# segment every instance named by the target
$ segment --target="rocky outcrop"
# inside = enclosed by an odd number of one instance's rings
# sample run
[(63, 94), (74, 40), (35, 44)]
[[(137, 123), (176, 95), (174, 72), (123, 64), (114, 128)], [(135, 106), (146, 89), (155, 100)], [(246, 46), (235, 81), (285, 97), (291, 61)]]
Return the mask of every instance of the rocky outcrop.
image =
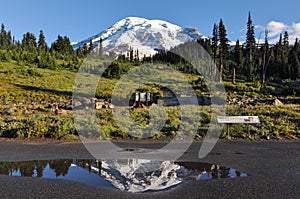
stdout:
[(266, 105), (281, 106), (285, 104), (280, 100), (276, 98), (269, 98), (265, 99), (261, 98), (256, 99), (250, 98), (231, 98), (233, 99), (228, 99), (227, 102), (228, 105), (237, 105), (244, 106), (253, 105), (251, 106), (260, 105)]

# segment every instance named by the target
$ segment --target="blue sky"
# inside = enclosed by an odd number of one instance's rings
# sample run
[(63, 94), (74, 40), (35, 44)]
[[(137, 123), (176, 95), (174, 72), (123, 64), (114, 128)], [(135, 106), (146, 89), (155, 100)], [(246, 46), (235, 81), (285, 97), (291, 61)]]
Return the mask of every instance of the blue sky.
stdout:
[(264, 27), (267, 25), (272, 39), (276, 41), (279, 33), (285, 30), (289, 31), (292, 40), (296, 37), (300, 37), (300, 0), (294, 0), (277, 1), (273, 0), (218, 0), (212, 1), (190, 0), (153, 0), (149, 1), (137, 0), (110, 0), (106, 1), (96, 0), (74, 1), (66, 0), (51, 0), (47, 1), (35, 0), (8, 0), (1, 2), (0, 13), (0, 23), (4, 23), (9, 31), (11, 30), (16, 39), (21, 39), (23, 34), (28, 31), (33, 33), (38, 37), (39, 30), (43, 30), (49, 44), (56, 39), (58, 34), (70, 36), (71, 41), (77, 41), (85, 39), (111, 26), (120, 19), (130, 16), (134, 16), (143, 17), (151, 19), (162, 19), (181, 26), (197, 27), (205, 36), (210, 36), (212, 32), (213, 23), (218, 23), (221, 17), (225, 24), (229, 39), (234, 41), (237, 39), (244, 40), (246, 24), (249, 10), (252, 14), (253, 23), (257, 26), (256, 33), (257, 38), (264, 38), (259, 34), (264, 32)]

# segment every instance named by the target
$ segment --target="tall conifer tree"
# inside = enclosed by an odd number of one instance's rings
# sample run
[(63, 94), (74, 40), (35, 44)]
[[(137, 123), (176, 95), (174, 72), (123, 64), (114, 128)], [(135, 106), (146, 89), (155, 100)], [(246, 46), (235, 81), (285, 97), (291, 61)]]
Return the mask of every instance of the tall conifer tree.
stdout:
[(251, 17), (251, 13), (249, 12), (247, 25), (246, 42), (246, 62), (247, 78), (249, 81), (253, 81), (254, 79), (254, 57), (256, 45), (255, 37), (254, 26)]
[(261, 71), (261, 85), (265, 86), (266, 74), (268, 65), (271, 58), (271, 55), (269, 51), (270, 51), (269, 48), (268, 35), (268, 31), (266, 28), (265, 33), (265, 41), (262, 49), (263, 51), (263, 61)]
[(291, 79), (295, 80), (300, 78), (300, 62), (299, 58), (300, 54), (300, 45), (297, 38), (296, 37), (295, 43), (290, 53), (289, 59), (289, 63), (291, 70)]
[(229, 53), (229, 48), (227, 36), (226, 29), (224, 24), (221, 18), (220, 20), (218, 33), (219, 37), (220, 44), (219, 42), (219, 75), (220, 75), (218, 79), (221, 81), (225, 65), (226, 65), (227, 58)]
[(237, 40), (236, 43), (234, 50), (234, 59), (235, 65), (233, 66), (232, 77), (232, 83), (235, 84), (236, 82), (236, 72), (239, 67), (240, 69), (240, 67), (242, 63), (242, 48), (241, 48), (239, 40)]
[(42, 30), (40, 30), (39, 38), (38, 43), (38, 49), (39, 53), (43, 53), (47, 52), (48, 48), (46, 43), (44, 34)]
[(212, 76), (216, 76), (216, 68), (217, 70), (216, 63), (217, 59), (218, 47), (219, 38), (218, 33), (218, 27), (215, 23), (213, 29), (212, 45), (213, 58), (214, 64), (213, 68), (211, 72), (211, 73)]
[(281, 69), (282, 73), (280, 74), (282, 74), (282, 78), (289, 78), (290, 76), (290, 70), (288, 62), (289, 50), (289, 36), (287, 31), (285, 31), (283, 39), (283, 43), (282, 50), (281, 59), (282, 67), (281, 65), (282, 71)]

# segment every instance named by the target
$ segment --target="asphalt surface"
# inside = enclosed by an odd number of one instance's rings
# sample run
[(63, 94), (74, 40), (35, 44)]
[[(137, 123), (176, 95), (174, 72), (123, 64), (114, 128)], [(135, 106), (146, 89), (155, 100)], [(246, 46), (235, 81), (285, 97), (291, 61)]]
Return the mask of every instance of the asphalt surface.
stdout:
[[(240, 178), (197, 181), (165, 191), (153, 193), (141, 193), (137, 194), (129, 193), (107, 188), (96, 187), (63, 180), (22, 177), (13, 177), (0, 175), (0, 198), (165, 198), (263, 198), (300, 198), (300, 141), (222, 141), (222, 139), (205, 159), (198, 160), (198, 152), (201, 145), (200, 141), (193, 143), (187, 152), (181, 157), (181, 161), (198, 161), (217, 164), (238, 170), (249, 174), (249, 176)], [(86, 159), (93, 158), (87, 151), (81, 143), (77, 142), (43, 141), (36, 140), (32, 141), (16, 140), (0, 140), (0, 161), (46, 160), (55, 159)], [(153, 142), (150, 143), (144, 142), (133, 146), (148, 148), (159, 148), (166, 144)], [(121, 147), (132, 147), (132, 145), (125, 142), (121, 142), (117, 144)]]

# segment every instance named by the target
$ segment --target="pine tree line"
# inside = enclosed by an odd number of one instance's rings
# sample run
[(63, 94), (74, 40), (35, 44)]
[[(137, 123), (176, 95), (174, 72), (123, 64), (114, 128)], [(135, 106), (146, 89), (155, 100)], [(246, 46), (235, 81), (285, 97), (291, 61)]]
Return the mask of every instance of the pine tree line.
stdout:
[[(300, 55), (298, 39), (297, 38), (294, 45), (290, 45), (288, 32), (285, 30), (283, 37), (280, 33), (280, 38), (277, 44), (273, 45), (270, 45), (268, 39), (268, 30), (265, 31), (265, 39), (264, 43), (260, 44), (256, 42), (254, 28), (250, 12), (249, 13), (247, 27), (246, 40), (244, 44), (240, 44), (240, 40), (237, 40), (234, 48), (230, 51), (227, 45), (228, 39), (226, 39), (226, 30), (221, 18), (218, 29), (219, 29), (218, 34), (216, 34), (216, 25), (214, 25), (212, 39), (211, 37), (207, 43), (211, 45), (205, 47), (213, 49), (211, 56), (214, 57), (219, 57), (220, 60), (214, 59), (219, 65), (220, 74), (224, 78), (231, 78), (233, 83), (235, 83), (237, 77), (249, 81), (260, 81), (264, 85), (267, 79), (290, 79), (295, 80), (300, 78), (300, 67), (299, 63)], [(208, 49), (208, 53), (212, 50)], [(203, 43), (203, 40), (198, 42)]]
[[(274, 45), (269, 44), (268, 37), (268, 30), (265, 31), (265, 36), (264, 43), (256, 43), (254, 28), (250, 12), (249, 11), (247, 26), (246, 40), (243, 44), (237, 39), (235, 46), (229, 46), (229, 42), (225, 25), (221, 18), (218, 24), (213, 25), (212, 37), (198, 40), (197, 42), (202, 45), (212, 58), (214, 65), (212, 68), (208, 68), (203, 72), (213, 77), (218, 81), (225, 80), (231, 80), (233, 84), (238, 80), (253, 81), (259, 81), (264, 85), (266, 80), (287, 79), (295, 80), (300, 78), (300, 48), (298, 38), (292, 46), (289, 41), (289, 36), (287, 32), (280, 36), (278, 43)], [(75, 51), (74, 50), (68, 37), (58, 35), (57, 39), (49, 47), (46, 42), (44, 33), (41, 30), (37, 39), (34, 34), (28, 32), (24, 34), (21, 41), (15, 41), (10, 31), (6, 31), (2, 23), (0, 35), (0, 61), (7, 61), (14, 60), (18, 62), (23, 62), (27, 64), (34, 64), (42, 68), (49, 68), (53, 69), (62, 68), (77, 69), (82, 59), (97, 46), (96, 50), (92, 52), (103, 55), (102, 37), (96, 46), (92, 40)], [(140, 59), (138, 49), (130, 49), (126, 56), (124, 55), (119, 56), (119, 61), (132, 62), (137, 65), (140, 61), (147, 62), (165, 62), (173, 64), (175, 68), (183, 72), (197, 74), (197, 71), (187, 62), (173, 53), (175, 48), (187, 51), (192, 56), (196, 56), (194, 51), (184, 44), (180, 47), (176, 47), (168, 51), (162, 51), (151, 57), (145, 57)], [(127, 71), (119, 69), (120, 65), (116, 71)]]
[[(300, 63), (299, 65), (300, 53), (299, 42), (297, 38), (293, 45), (290, 45), (288, 32), (286, 30), (283, 35), (281, 33), (278, 43), (274, 45), (270, 45), (268, 39), (268, 30), (265, 31), (265, 39), (264, 43), (260, 44), (256, 42), (254, 28), (250, 12), (249, 13), (247, 27), (246, 40), (244, 44), (241, 44), (239, 40), (237, 40), (234, 48), (229, 48), (225, 25), (224, 24), (222, 18), (218, 25), (214, 23), (212, 35), (209, 39), (202, 39), (197, 41), (207, 50), (215, 63), (215, 68), (218, 68), (220, 76), (215, 78), (218, 80), (231, 78), (232, 83), (235, 83), (237, 78), (249, 81), (260, 81), (264, 86), (267, 79), (288, 79), (295, 80), (300, 78)], [(217, 75), (214, 71), (211, 75)]]
[[(300, 66), (299, 62), (300, 58), (300, 48), (298, 38), (292, 46), (289, 42), (289, 36), (286, 30), (283, 35), (280, 35), (280, 38), (277, 44), (273, 45), (269, 44), (268, 37), (268, 30), (265, 31), (265, 39), (264, 43), (256, 43), (254, 27), (251, 17), (251, 13), (249, 11), (247, 26), (246, 40), (243, 44), (238, 40), (236, 41), (235, 46), (229, 46), (229, 42), (225, 25), (221, 18), (218, 24), (213, 25), (212, 37), (207, 38), (196, 41), (209, 53), (214, 63), (213, 68), (206, 68), (206, 71), (201, 71), (206, 75), (210, 75), (218, 81), (224, 80), (228, 81), (231, 80), (235, 85), (237, 79), (250, 82), (259, 81), (264, 86), (267, 80), (279, 80), (288, 79), (295, 80), (300, 78)], [(148, 61), (165, 62), (175, 64), (175, 68), (183, 72), (197, 74), (196, 70), (192, 69), (192, 66), (179, 57), (170, 52), (181, 50), (192, 55), (191, 56), (196, 56), (196, 52), (191, 49), (190, 50), (191, 42), (187, 42), (168, 51), (162, 51), (158, 53), (150, 58), (142, 59)]]
[(80, 55), (80, 53), (74, 51), (69, 38), (67, 36), (61, 37), (63, 36), (58, 35), (57, 40), (52, 43), (50, 47), (48, 45), (44, 34), (42, 30), (41, 30), (37, 39), (34, 34), (29, 32), (25, 33), (21, 41), (16, 41), (12, 36), (10, 31), (6, 31), (4, 24), (1, 25), (0, 42), (0, 61), (9, 61), (13, 60), (19, 63), (32, 64), (36, 65), (41, 68), (48, 68), (52, 69), (63, 68), (75, 69), (78, 67), (80, 60), (84, 55)]

